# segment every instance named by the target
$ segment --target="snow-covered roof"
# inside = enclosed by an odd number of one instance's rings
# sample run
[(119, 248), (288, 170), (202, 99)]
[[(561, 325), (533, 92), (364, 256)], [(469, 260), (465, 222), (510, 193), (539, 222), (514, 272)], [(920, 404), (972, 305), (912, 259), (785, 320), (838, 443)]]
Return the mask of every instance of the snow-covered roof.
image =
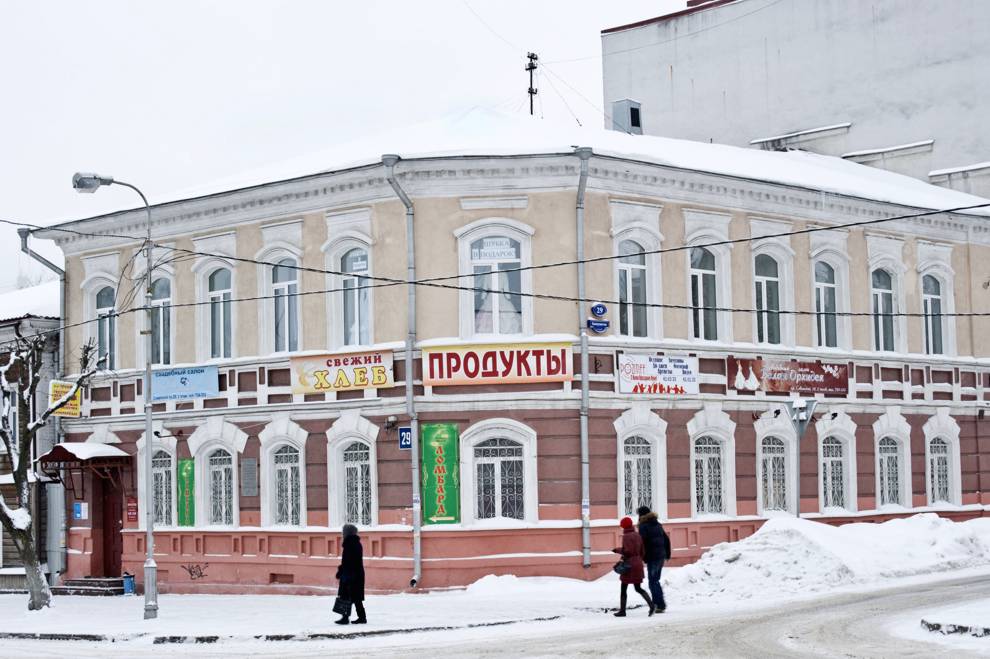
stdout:
[(79, 460), (87, 460), (95, 458), (108, 457), (131, 457), (125, 452), (116, 446), (94, 442), (68, 442), (57, 444), (49, 451), (37, 460), (43, 463), (46, 459), (57, 461), (61, 459), (58, 454), (63, 451), (67, 452)]
[[(165, 196), (171, 202), (315, 174), (378, 164), (382, 154), (395, 153), (406, 159), (434, 157), (491, 156), (568, 153), (578, 146), (591, 147), (596, 154), (686, 169), (796, 186), (914, 207), (944, 209), (972, 205), (987, 201), (975, 196), (935, 186), (913, 178), (837, 158), (800, 151), (778, 152), (653, 136), (632, 135), (600, 128), (590, 128), (476, 108), (457, 115), (413, 126), (381, 131), (367, 138), (342, 144)], [(971, 212), (990, 215), (990, 208)]]
[(38, 317), (59, 318), (59, 280), (54, 280), (33, 287), (15, 290), (0, 294), (0, 321), (12, 320), (31, 316)]

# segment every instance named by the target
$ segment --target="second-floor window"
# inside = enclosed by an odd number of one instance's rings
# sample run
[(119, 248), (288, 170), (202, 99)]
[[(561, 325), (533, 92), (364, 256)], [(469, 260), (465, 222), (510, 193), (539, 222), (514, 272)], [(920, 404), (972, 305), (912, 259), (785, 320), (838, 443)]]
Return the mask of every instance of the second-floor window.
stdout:
[(892, 277), (886, 270), (877, 269), (872, 272), (872, 305), (874, 332), (874, 348), (879, 351), (895, 351), (894, 336), (894, 294)]
[(931, 275), (925, 275), (922, 280), (925, 341), (925, 350), (927, 354), (943, 354), (943, 314), (942, 288), (938, 279)]
[(170, 346), (171, 334), (171, 288), (169, 280), (165, 278), (158, 278), (152, 284), (151, 320), (152, 340), (152, 363), (157, 364), (171, 364), (171, 350)]
[(291, 258), (283, 258), (272, 268), (272, 288), (274, 311), (273, 318), (274, 328), (274, 351), (279, 353), (298, 350), (298, 287), (296, 261)]
[(231, 317), (232, 294), (231, 281), (231, 271), (226, 268), (218, 268), (209, 275), (208, 281), (210, 309), (210, 353), (212, 358), (231, 358), (231, 340), (232, 336)]
[(98, 357), (101, 367), (108, 370), (116, 368), (115, 359), (116, 332), (115, 313), (115, 291), (113, 287), (105, 286), (96, 293), (97, 339)]
[(520, 242), (505, 236), (487, 236), (473, 241), (470, 246), (470, 255), (473, 277), (473, 308), (474, 330), (475, 334), (519, 334), (523, 332), (523, 318), (521, 274)]
[(818, 345), (822, 347), (837, 347), (837, 294), (836, 274), (833, 266), (823, 261), (818, 261), (814, 263), (816, 324)]
[(349, 250), (341, 257), (340, 270), (344, 273), (341, 282), (343, 301), (343, 336), (345, 345), (366, 345), (371, 343), (370, 330), (370, 294), (368, 274), (368, 252), (362, 248), (354, 248)]
[(636, 242), (624, 239), (619, 245), (618, 278), (619, 300), (619, 334), (626, 336), (643, 337), (647, 336), (647, 268), (643, 248)]
[(717, 340), (718, 336), (717, 327), (716, 262), (715, 257), (708, 249), (701, 247), (691, 248), (690, 257), (690, 273), (693, 337), (708, 340)]
[(765, 254), (756, 255), (754, 266), (755, 278), (755, 291), (757, 331), (757, 341), (761, 343), (780, 344), (780, 288), (779, 269), (776, 260)]

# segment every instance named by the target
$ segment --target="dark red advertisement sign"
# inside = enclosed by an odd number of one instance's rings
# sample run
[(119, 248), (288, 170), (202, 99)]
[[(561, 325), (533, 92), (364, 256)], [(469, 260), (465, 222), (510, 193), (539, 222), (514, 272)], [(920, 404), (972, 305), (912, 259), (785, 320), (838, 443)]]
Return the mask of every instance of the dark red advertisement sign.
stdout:
[(825, 364), (814, 362), (799, 362), (783, 360), (741, 359), (731, 357), (727, 359), (729, 387), (741, 391), (757, 391), (787, 393), (791, 392), (800, 393), (848, 394), (848, 368), (846, 364)]
[(126, 518), (127, 522), (138, 522), (138, 500), (133, 497), (128, 497), (126, 501)]

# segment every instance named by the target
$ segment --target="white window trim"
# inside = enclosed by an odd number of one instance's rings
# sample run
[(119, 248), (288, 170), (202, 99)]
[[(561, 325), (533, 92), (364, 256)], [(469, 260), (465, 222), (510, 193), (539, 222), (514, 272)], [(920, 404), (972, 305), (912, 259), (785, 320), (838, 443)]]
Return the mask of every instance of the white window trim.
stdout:
[(932, 499), (930, 465), (930, 444), (933, 439), (938, 438), (946, 442), (949, 447), (949, 488), (950, 504), (961, 505), (962, 501), (960, 447), (959, 437), (960, 433), (960, 428), (957, 422), (950, 414), (949, 408), (942, 407), (936, 409), (936, 414), (928, 419), (922, 428), (925, 438), (925, 468), (926, 500), (930, 506), (935, 504)]
[[(810, 259), (811, 300), (814, 305), (816, 284), (814, 270), (815, 262), (824, 261), (833, 268), (836, 278), (836, 311), (840, 314), (846, 314), (851, 310), (850, 291), (850, 262), (846, 246), (847, 232), (833, 231), (820, 231), (810, 235), (811, 240)], [(837, 346), (832, 348), (819, 345), (816, 327), (811, 338), (813, 345), (825, 350), (848, 350), (851, 345), (851, 318), (847, 315), (840, 315), (836, 317), (837, 339)]]
[[(692, 517), (699, 517), (697, 510), (695, 468), (695, 440), (707, 436), (721, 442), (723, 451), (722, 488), (725, 515), (734, 517), (737, 513), (735, 475), (735, 440), (734, 433), (736, 425), (718, 402), (706, 402), (703, 408), (697, 412), (687, 424), (690, 446), (690, 459), (689, 463)], [(708, 516), (709, 512), (702, 515)]]
[[(83, 295), (83, 318), (88, 319), (95, 319), (97, 315), (96, 296), (99, 291), (107, 285), (115, 290), (115, 297), (119, 297), (119, 289), (117, 277), (107, 272), (98, 272), (87, 277), (80, 285)], [(115, 369), (121, 369), (120, 338), (120, 316), (115, 316), (114, 344), (112, 348), (115, 364)], [(85, 326), (85, 340), (89, 341), (98, 342), (98, 322), (87, 322)], [(115, 311), (119, 312), (115, 303)]]
[(897, 442), (899, 453), (899, 477), (901, 485), (900, 492), (901, 500), (898, 504), (907, 508), (913, 507), (913, 485), (911, 475), (911, 455), (910, 440), (911, 426), (901, 414), (899, 407), (895, 406), (890, 408), (873, 423), (874, 439), (874, 451), (875, 509), (880, 510), (880, 458), (879, 447), (881, 439), (890, 438)]
[(889, 351), (878, 350), (874, 338), (874, 325), (876, 311), (873, 305), (873, 291), (872, 276), (875, 269), (886, 270), (891, 277), (893, 292), (893, 313), (900, 313), (907, 310), (905, 280), (906, 269), (903, 259), (903, 242), (898, 239), (867, 234), (867, 242), (869, 255), (867, 277), (869, 289), (868, 307), (871, 311), (870, 324), (870, 349), (880, 354), (888, 354), (892, 352), (907, 353), (907, 329), (905, 316), (893, 316), (894, 349)]
[[(462, 287), (469, 281), (469, 286), (473, 286), (473, 271), (470, 248), (472, 242), (481, 238), (498, 235), (505, 235), (519, 242), (520, 246), (520, 266), (524, 268), (532, 266), (532, 237), (535, 231), (532, 227), (516, 220), (498, 217), (481, 219), (459, 228), (453, 232), (457, 241), (458, 257), (458, 270)], [(461, 290), (459, 294), (459, 333), (461, 339), (480, 338), (501, 338), (510, 339), (521, 336), (531, 336), (534, 332), (534, 317), (533, 298), (529, 296), (533, 291), (531, 270), (522, 270), (520, 281), (522, 296), (522, 335), (504, 334), (478, 334), (474, 332), (473, 292), (469, 290)]]
[[(237, 271), (232, 260), (219, 257), (204, 257), (196, 261), (191, 269), (195, 276), (196, 294), (196, 299), (199, 303), (196, 308), (196, 352), (198, 360), (202, 362), (218, 362), (229, 358), (212, 358), (211, 353), (212, 349), (211, 340), (211, 317), (209, 301), (210, 294), (209, 287), (209, 276), (218, 269), (225, 268), (231, 272), (231, 299), (237, 298), (236, 285)], [(237, 320), (239, 304), (231, 302), (231, 324), (230, 359), (237, 358)]]
[(466, 429), (459, 437), (459, 464), (461, 476), (461, 522), (465, 525), (496, 522), (516, 523), (520, 520), (501, 518), (476, 520), (476, 499), (474, 449), (476, 445), (487, 440), (503, 438), (519, 443), (523, 449), (524, 493), (524, 515), (522, 523), (536, 523), (539, 519), (538, 501), (537, 446), (537, 434), (532, 428), (512, 419), (502, 418), (494, 418), (480, 421)]
[(346, 477), (344, 468), (343, 455), (345, 448), (355, 440), (367, 445), (369, 449), (371, 505), (371, 526), (379, 525), (379, 498), (377, 460), (377, 450), (376, 446), (379, 427), (363, 417), (356, 411), (348, 411), (343, 413), (326, 432), (327, 440), (328, 497), (328, 522), (331, 527), (343, 526), (346, 515)]
[[(169, 283), (170, 294), (169, 298), (169, 344), (170, 360), (169, 364), (156, 363), (155, 366), (168, 366), (174, 364), (178, 361), (176, 355), (176, 333), (178, 328), (175, 308), (176, 300), (176, 283), (174, 275), (174, 269), (169, 266), (162, 265), (153, 269), (153, 281), (160, 279), (166, 279)], [(148, 329), (147, 325), (148, 320), (146, 311), (137, 315), (134, 325), (135, 329), (134, 339), (135, 353), (135, 364), (144, 364), (147, 339), (143, 332)], [(143, 306), (145, 301), (143, 293), (144, 286), (143, 279), (141, 286), (142, 294), (135, 303)], [(153, 302), (154, 306), (159, 306)]]
[(622, 512), (625, 494), (625, 478), (623, 465), (625, 440), (635, 436), (642, 437), (650, 443), (651, 451), (654, 510), (661, 519), (666, 519), (668, 514), (666, 422), (644, 403), (634, 403), (632, 407), (617, 418), (613, 423), (616, 432), (617, 444), (617, 504), (618, 516), (625, 516), (636, 511)]
[[(261, 455), (262, 461), (260, 480), (261, 522), (262, 526), (278, 529), (289, 528), (299, 528), (308, 526), (306, 486), (306, 443), (309, 433), (290, 419), (288, 414), (278, 414), (258, 435), (261, 446)], [(275, 498), (276, 493), (274, 455), (276, 451), (287, 444), (299, 452), (300, 501), (300, 525), (273, 523), (277, 502)]]
[(780, 440), (784, 443), (785, 455), (785, 487), (787, 491), (786, 510), (792, 514), (797, 514), (800, 507), (799, 481), (797, 472), (799, 464), (798, 445), (796, 433), (786, 409), (780, 408), (776, 410), (768, 410), (753, 424), (756, 435), (756, 473), (757, 495), (757, 515), (766, 515), (762, 484), (763, 473), (763, 440), (772, 437)]
[[(326, 269), (333, 272), (342, 272), (341, 259), (350, 249), (359, 248), (366, 251), (368, 262), (367, 277), (374, 276), (373, 248), (374, 242), (370, 236), (353, 230), (345, 230), (324, 243), (321, 249), (324, 253)], [(345, 333), (343, 327), (344, 310), (342, 289), (344, 276), (337, 274), (327, 273), (327, 287), (328, 291), (326, 303), (330, 311), (327, 324), (328, 344), (333, 350), (349, 346), (345, 342)], [(374, 315), (375, 289), (368, 289), (368, 315), (369, 343), (374, 344), (375, 338)]]
[[(177, 505), (178, 494), (177, 485), (178, 457), (177, 446), (177, 439), (164, 426), (162, 421), (154, 421), (153, 426), (154, 435), (151, 443), (153, 454), (160, 450), (164, 451), (170, 454), (172, 458), (172, 505), (171, 516), (173, 524), (169, 526), (156, 524), (155, 530), (178, 528)], [(147, 511), (147, 480), (145, 451), (147, 446), (147, 435), (143, 433), (136, 443), (137, 453), (136, 457), (138, 472), (137, 484), (138, 490), (138, 529), (146, 529)]]
[[(728, 229), (731, 216), (724, 214), (699, 211), (684, 210), (685, 222), (685, 244), (689, 247), (705, 247), (713, 254), (715, 261), (716, 295), (716, 305), (720, 308), (732, 307), (732, 278), (731, 245), (724, 244), (710, 245), (715, 242), (728, 240)], [(724, 312), (716, 312), (717, 340), (709, 341), (701, 337), (695, 337), (694, 315), (690, 308), (692, 297), (691, 272), (691, 249), (686, 249), (684, 253), (686, 272), (686, 296), (689, 318), (688, 323), (690, 340), (705, 343), (731, 343), (733, 339), (733, 325), (732, 314)]]
[[(626, 225), (620, 230), (611, 232), (613, 240), (613, 254), (619, 254), (619, 244), (626, 240), (634, 241), (642, 247), (643, 251), (652, 252), (661, 249), (663, 236), (649, 225), (642, 222), (634, 222)], [(646, 301), (649, 305), (660, 305), (662, 301), (662, 269), (660, 253), (645, 254)], [(619, 309), (615, 310), (612, 315), (614, 319), (613, 334), (618, 337), (655, 339), (663, 337), (663, 318), (662, 309), (658, 306), (652, 306), (646, 308), (647, 326), (646, 338), (620, 334)], [(619, 281), (619, 260), (616, 259), (613, 274), (614, 279), (613, 294), (616, 301), (620, 300)]]
[(209, 504), (207, 456), (216, 449), (222, 448), (231, 454), (233, 461), (233, 477), (232, 481), (233, 497), (233, 526), (222, 525), (222, 528), (236, 528), (240, 526), (239, 456), (244, 450), (248, 435), (222, 416), (211, 416), (191, 434), (187, 440), (189, 450), (195, 461), (196, 527), (208, 528), (212, 525), (204, 522), (208, 518)]
[[(925, 297), (923, 286), (924, 276), (931, 276), (939, 282), (941, 289), (940, 297), (942, 305), (941, 318), (943, 333), (943, 350), (941, 354), (947, 357), (957, 356), (956, 333), (955, 311), (954, 280), (954, 272), (948, 264), (928, 261), (918, 264), (918, 294), (922, 304), (920, 311), (924, 314), (924, 306), (923, 301)], [(925, 352), (924, 337), (926, 328), (922, 326), (922, 352)], [(922, 317), (923, 323), (927, 323), (928, 318)]]
[[(753, 244), (750, 266), (752, 268), (754, 287), (754, 308), (756, 308), (755, 287), (755, 261), (758, 256), (765, 255), (774, 259), (778, 267), (778, 274), (777, 278), (779, 295), (779, 306), (781, 311), (793, 310), (795, 306), (794, 295), (794, 252), (788, 245), (784, 245), (774, 240), (765, 240)], [(780, 335), (780, 346), (793, 346), (795, 342), (795, 315), (787, 313), (779, 313)], [(752, 335), (755, 343), (760, 343), (758, 339), (756, 314), (752, 314)], [(764, 345), (775, 345), (763, 340)]]
[(823, 441), (830, 436), (840, 441), (843, 449), (844, 485), (845, 510), (856, 513), (858, 506), (856, 432), (857, 426), (844, 411), (828, 413), (822, 413), (819, 420), (815, 424), (817, 436), (817, 463), (819, 508), (822, 513), (826, 512), (824, 493), (824, 476), (821, 472), (821, 467), (823, 460)]
[[(295, 260), (297, 267), (302, 267), (302, 251), (291, 243), (278, 241), (269, 244), (255, 255), (255, 259), (272, 265), (257, 265), (257, 272), (259, 287), (259, 295), (264, 298), (258, 302), (259, 329), (258, 333), (259, 347), (259, 355), (279, 354), (289, 354), (292, 350), (280, 351), (275, 350), (273, 299), (274, 287), (272, 280), (274, 267), (281, 259), (288, 258)], [(302, 315), (302, 296), (296, 296), (297, 351), (304, 347)], [(304, 292), (302, 270), (296, 268), (295, 273), (296, 277), (297, 293)]]

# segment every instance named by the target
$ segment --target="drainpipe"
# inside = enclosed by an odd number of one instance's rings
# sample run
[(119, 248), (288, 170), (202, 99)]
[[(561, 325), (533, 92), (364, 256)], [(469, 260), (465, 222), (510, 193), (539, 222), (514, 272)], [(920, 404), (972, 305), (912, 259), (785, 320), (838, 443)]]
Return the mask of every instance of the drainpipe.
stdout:
[[(66, 275), (64, 270), (30, 249), (27, 242), (32, 230), (26, 227), (19, 227), (17, 231), (21, 241), (21, 251), (59, 276), (60, 285), (59, 318), (59, 348), (56, 354), (55, 374), (57, 378), (63, 377), (66, 352), (65, 337)], [(52, 484), (51, 489), (54, 498), (62, 501), (62, 505), (56, 507), (60, 512), (57, 520), (48, 519), (48, 524), (57, 523), (61, 531), (57, 548), (45, 541), (49, 556), (50, 580), (55, 583), (54, 575), (64, 570), (65, 564), (65, 539), (67, 535), (65, 508), (64, 487), (60, 484)], [(55, 444), (62, 435), (61, 418), (56, 416), (54, 420)], [(49, 511), (53, 510), (52, 506), (46, 505)], [(57, 561), (51, 561), (52, 556), (57, 557)], [(47, 397), (48, 392), (42, 392)]]
[(396, 180), (393, 168), (400, 158), (393, 154), (382, 155), (382, 162), (386, 170), (386, 179), (405, 207), (406, 223), (407, 267), (407, 300), (407, 335), (405, 349), (405, 386), (406, 410), (409, 418), (412, 438), (411, 461), (413, 533), (413, 552), (414, 570), (409, 586), (415, 588), (420, 581), (422, 561), (421, 542), (421, 496), (420, 492), (418, 416), (415, 409), (414, 390), (414, 362), (413, 355), (416, 343), (416, 287), (412, 282), (416, 280), (414, 234), (414, 210), (413, 203)]
[[(581, 386), (580, 421), (582, 549), (583, 566), (588, 569), (591, 565), (590, 510), (589, 440), (588, 429), (589, 401), (589, 364), (587, 327), (583, 320), (585, 315), (584, 302), (578, 302), (579, 310), (578, 315), (580, 342)], [(593, 149), (586, 147), (579, 147), (573, 152), (580, 160), (580, 174), (577, 193), (576, 212), (578, 298), (583, 301), (586, 296), (585, 289), (585, 277), (584, 222), (585, 208), (584, 203), (589, 164)]]

